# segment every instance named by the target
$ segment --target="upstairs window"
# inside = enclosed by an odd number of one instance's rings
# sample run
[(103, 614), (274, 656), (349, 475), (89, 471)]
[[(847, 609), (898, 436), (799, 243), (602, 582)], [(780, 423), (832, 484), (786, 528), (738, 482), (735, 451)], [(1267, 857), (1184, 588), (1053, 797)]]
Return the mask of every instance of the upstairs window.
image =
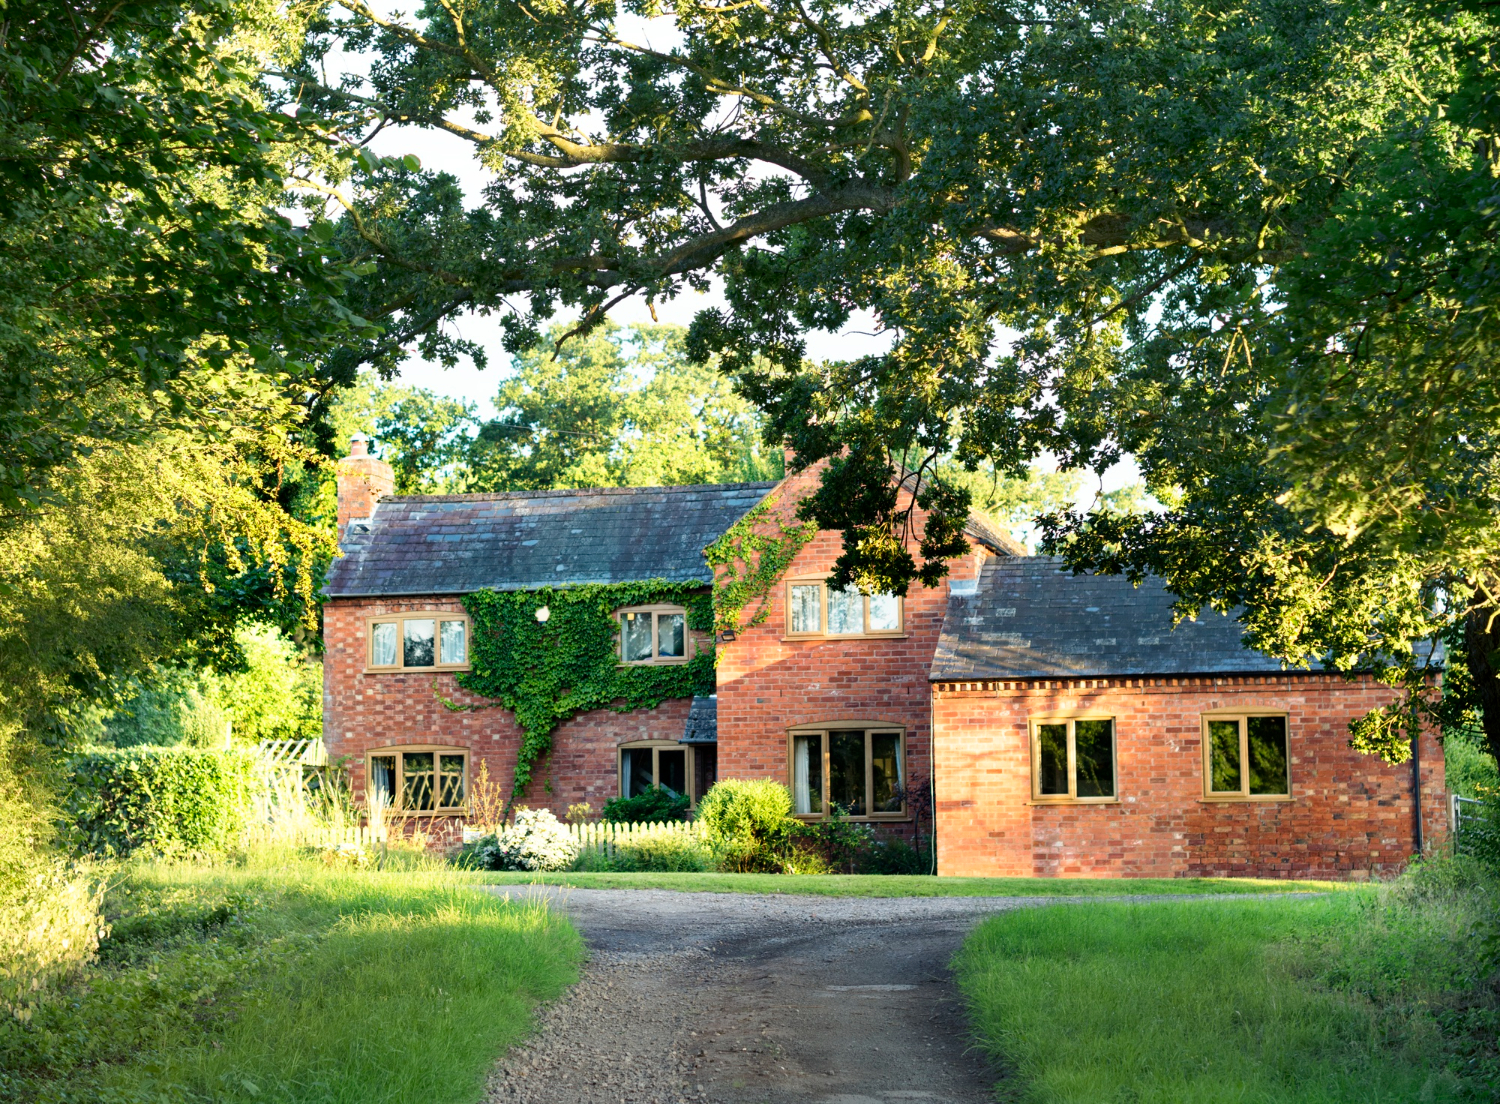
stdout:
[(1207, 797), (1215, 799), (1283, 799), (1290, 796), (1289, 773), (1288, 725), (1285, 714), (1269, 715), (1246, 714), (1237, 716), (1216, 715), (1204, 717), (1205, 791)]
[(685, 609), (679, 606), (662, 605), (628, 608), (617, 612), (620, 628), (620, 657), (623, 664), (665, 664), (687, 662), (690, 641)]
[(468, 762), (469, 754), (465, 749), (413, 745), (408, 747), (388, 748), (370, 752), (367, 764), (368, 794), (371, 800), (383, 803), (392, 813), (439, 814), (459, 814), (466, 810)]
[(823, 579), (794, 579), (787, 583), (787, 635), (791, 637), (828, 637), (897, 636), (903, 633), (903, 602), (900, 596), (887, 594), (863, 595), (856, 588), (832, 589)]
[(1114, 722), (1112, 718), (1083, 718), (1033, 719), (1032, 724), (1032, 797), (1037, 802), (1081, 802), (1114, 801), (1117, 796)]
[(381, 671), (460, 669), (468, 667), (467, 643), (469, 632), (468, 619), (460, 613), (427, 611), (373, 618), (368, 623), (368, 669)]

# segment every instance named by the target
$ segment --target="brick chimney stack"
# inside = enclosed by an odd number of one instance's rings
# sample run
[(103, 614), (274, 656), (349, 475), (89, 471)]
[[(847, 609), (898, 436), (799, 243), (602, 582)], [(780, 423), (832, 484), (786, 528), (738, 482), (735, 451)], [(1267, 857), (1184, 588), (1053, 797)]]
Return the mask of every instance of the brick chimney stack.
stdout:
[(378, 499), (394, 490), (394, 473), (392, 467), (384, 461), (369, 455), (368, 438), (362, 434), (355, 434), (350, 440), (350, 454), (339, 461), (336, 468), (337, 480), (337, 533), (341, 541), (350, 520), (372, 517)]

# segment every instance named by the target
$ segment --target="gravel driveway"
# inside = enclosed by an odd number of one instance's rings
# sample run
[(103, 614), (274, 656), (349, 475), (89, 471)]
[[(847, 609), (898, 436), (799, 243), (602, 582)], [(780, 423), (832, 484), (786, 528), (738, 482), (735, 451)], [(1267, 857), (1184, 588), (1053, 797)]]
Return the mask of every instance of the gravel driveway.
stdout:
[[(586, 936), (593, 956), (576, 988), (540, 1013), (541, 1030), (529, 1046), (512, 1052), (491, 1078), (489, 1100), (498, 1104), (663, 1104), (706, 1101), (722, 1104), (886, 1104), (897, 1101), (967, 1104), (993, 1101), (997, 1074), (974, 1051), (948, 964), (968, 930), (985, 914), (1060, 901), (1056, 898), (841, 898), (530, 887), (520, 895), (544, 894), (566, 913)], [(495, 893), (517, 895), (515, 887), (493, 887)]]

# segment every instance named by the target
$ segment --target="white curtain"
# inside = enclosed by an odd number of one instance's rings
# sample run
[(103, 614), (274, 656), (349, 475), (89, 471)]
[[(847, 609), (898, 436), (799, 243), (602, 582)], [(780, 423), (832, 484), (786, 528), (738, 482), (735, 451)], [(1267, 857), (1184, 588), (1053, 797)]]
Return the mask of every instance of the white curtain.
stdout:
[(811, 814), (813, 810), (810, 790), (809, 767), (810, 752), (812, 741), (806, 737), (797, 737), (794, 741), (794, 805), (796, 814)]

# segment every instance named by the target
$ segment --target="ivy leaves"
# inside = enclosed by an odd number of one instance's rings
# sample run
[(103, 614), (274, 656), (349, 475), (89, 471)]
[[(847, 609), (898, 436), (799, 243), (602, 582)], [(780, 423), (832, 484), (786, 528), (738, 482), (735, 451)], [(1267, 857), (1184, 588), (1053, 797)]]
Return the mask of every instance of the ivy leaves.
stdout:
[[(710, 647), (691, 657), (686, 664), (627, 666), (620, 664), (619, 625), (614, 612), (623, 607), (660, 603), (684, 605), (689, 628), (706, 633), (713, 628), (712, 600), (700, 583), (671, 583), (660, 579), (616, 584), (596, 584), (525, 591), (481, 591), (465, 596), (464, 605), (473, 620), (472, 670), (457, 676), (460, 687), (493, 700), (512, 712), (522, 735), (512, 787), (512, 801), (520, 797), (531, 782), (536, 764), (551, 750), (553, 732), (561, 722), (586, 711), (608, 708), (620, 712), (653, 708), (669, 699), (714, 693), (714, 654)], [(537, 612), (545, 608), (548, 618), (539, 621)]]

